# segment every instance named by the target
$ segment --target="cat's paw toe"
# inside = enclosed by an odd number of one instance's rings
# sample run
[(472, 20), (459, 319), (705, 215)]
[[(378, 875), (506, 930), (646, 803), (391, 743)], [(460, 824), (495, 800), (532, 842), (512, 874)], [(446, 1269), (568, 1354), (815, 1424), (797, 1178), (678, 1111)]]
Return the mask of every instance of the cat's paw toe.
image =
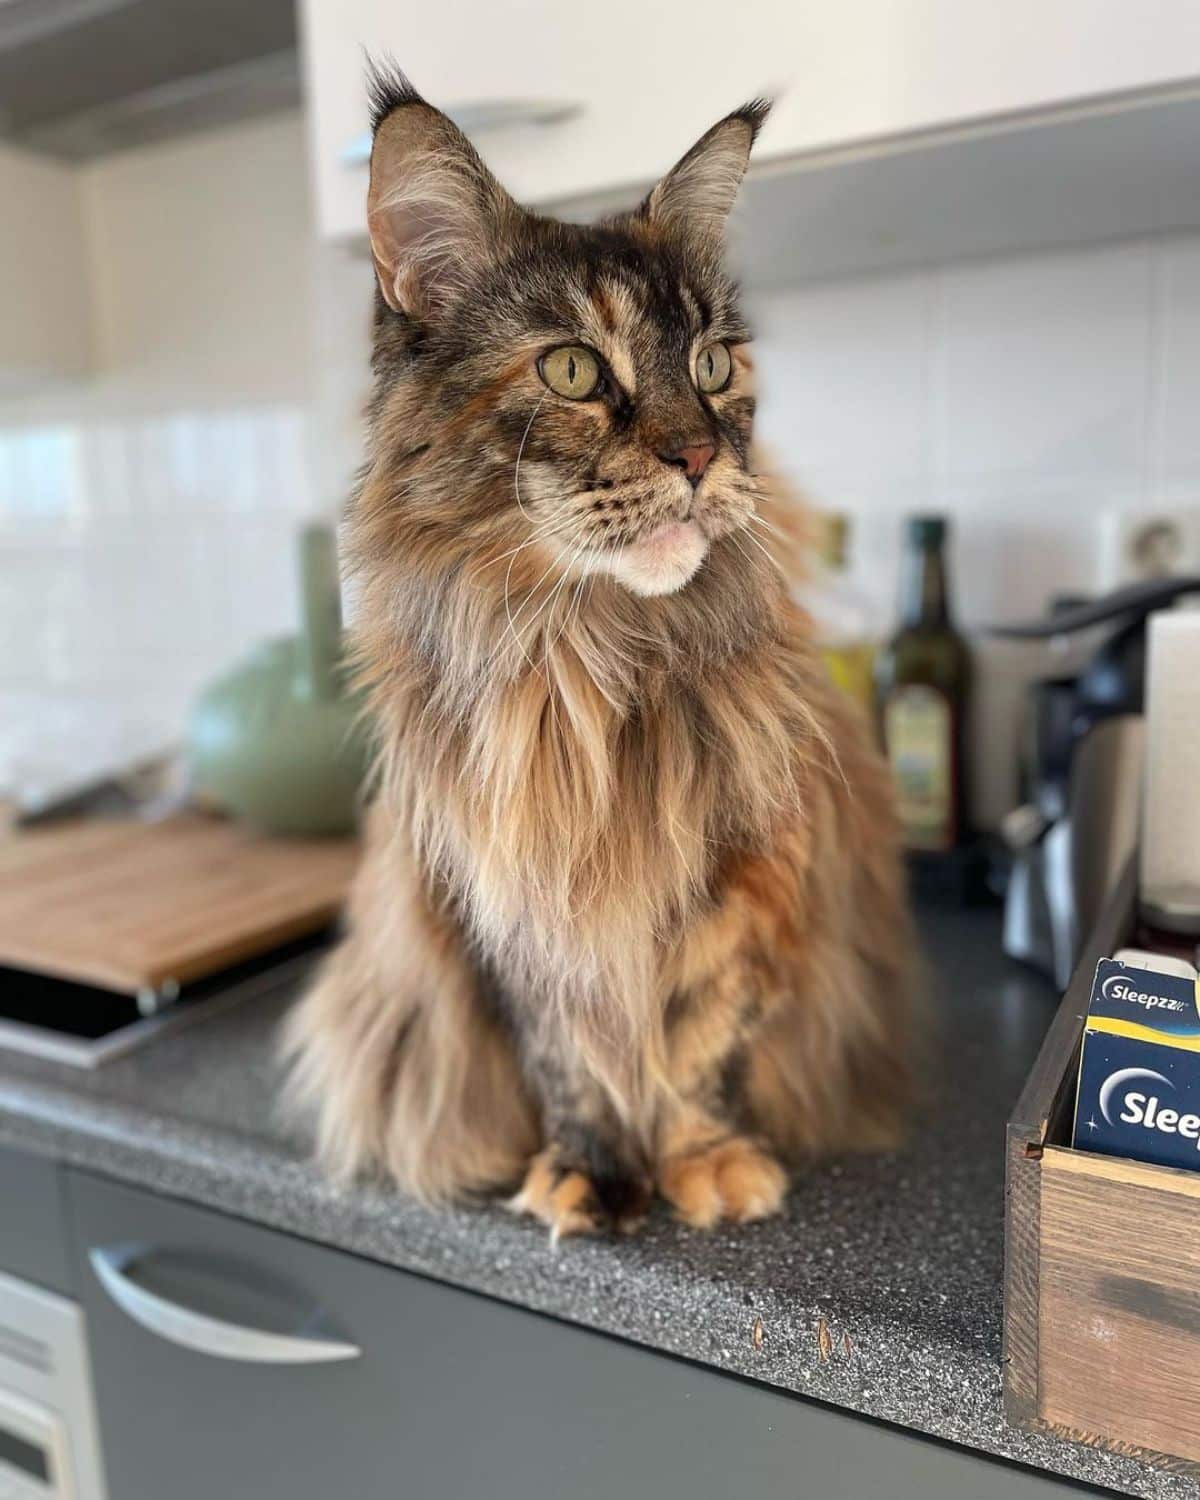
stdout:
[(510, 1204), (514, 1211), (532, 1216), (549, 1226), (552, 1244), (569, 1236), (598, 1234), (607, 1226), (599, 1209), (590, 1180), (579, 1172), (569, 1172), (551, 1189), (542, 1192), (538, 1187), (524, 1186)]
[(672, 1204), (678, 1217), (695, 1228), (710, 1228), (722, 1220), (742, 1223), (767, 1217), (779, 1211), (788, 1190), (788, 1176), (783, 1166), (748, 1139), (733, 1138), (699, 1151), (666, 1160), (659, 1166), (659, 1187), (664, 1197)]
[(552, 1243), (573, 1235), (593, 1235), (614, 1230), (625, 1233), (634, 1232), (644, 1220), (650, 1197), (649, 1185), (631, 1181), (627, 1183), (596, 1182), (585, 1172), (568, 1164), (556, 1148), (550, 1145), (531, 1160), (522, 1188), (507, 1204), (513, 1211), (534, 1217), (549, 1227)]

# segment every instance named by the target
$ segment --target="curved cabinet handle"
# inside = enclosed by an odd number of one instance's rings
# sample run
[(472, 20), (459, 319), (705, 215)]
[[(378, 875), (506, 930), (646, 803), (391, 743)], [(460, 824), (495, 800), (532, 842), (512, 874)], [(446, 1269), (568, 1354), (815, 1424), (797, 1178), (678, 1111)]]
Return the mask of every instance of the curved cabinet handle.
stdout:
[[(466, 103), (445, 111), (466, 135), (474, 135), (512, 125), (548, 125), (560, 123), (575, 117), (582, 112), (582, 105), (572, 101), (541, 99), (520, 99), (516, 100), (484, 100)], [(370, 160), (371, 134), (366, 132), (349, 143), (340, 154), (344, 164), (358, 166)]]
[(128, 1274), (139, 1252), (128, 1247), (95, 1247), (88, 1253), (92, 1269), (111, 1300), (142, 1327), (177, 1345), (215, 1357), (248, 1363), (299, 1364), (342, 1361), (359, 1358), (362, 1352), (358, 1346), (337, 1340), (304, 1335), (282, 1334), (233, 1323), (198, 1312), (144, 1289)]

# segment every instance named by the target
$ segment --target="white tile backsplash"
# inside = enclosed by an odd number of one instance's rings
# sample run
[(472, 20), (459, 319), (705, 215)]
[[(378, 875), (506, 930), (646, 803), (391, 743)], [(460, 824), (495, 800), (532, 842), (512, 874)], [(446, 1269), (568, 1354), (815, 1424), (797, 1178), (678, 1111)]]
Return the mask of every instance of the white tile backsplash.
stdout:
[(901, 276), (857, 279), (756, 298), (762, 407), (759, 434), (816, 503), (847, 511), (857, 520), (856, 569), (862, 586), (891, 597), (900, 513), (921, 507), (946, 511), (954, 520), (957, 589), (964, 619), (974, 625), (1040, 613), (1051, 592), (1094, 589), (1099, 581), (1098, 515), (1109, 510), (1143, 512), (1196, 506), (1200, 493), (1200, 235), (1179, 235), (948, 265)]
[(91, 421), (85, 411), (72, 423), (0, 429), (0, 696), (14, 688), (95, 689), (129, 703), (131, 714), (169, 712), (176, 723), (196, 690), (263, 637), (293, 630), (297, 616), (295, 541), (301, 523), (317, 512), (308, 478), (309, 415), (308, 408), (268, 406)]
[(883, 478), (895, 483), (930, 480), (932, 458), (928, 420), (928, 358), (931, 345), (929, 324), (934, 288), (932, 277), (916, 275), (819, 285), (773, 295), (758, 305), (756, 359), (765, 372), (762, 382), (762, 423), (771, 431), (773, 448), (801, 475), (813, 480), (830, 472), (871, 485)]
[(1147, 323), (1150, 247), (1142, 242), (951, 268), (938, 275), (942, 318), (937, 353), (939, 478), (948, 491), (982, 481), (990, 492), (998, 481), (1056, 491), (1090, 482), (1108, 489), (1138, 484), (1146, 464)]

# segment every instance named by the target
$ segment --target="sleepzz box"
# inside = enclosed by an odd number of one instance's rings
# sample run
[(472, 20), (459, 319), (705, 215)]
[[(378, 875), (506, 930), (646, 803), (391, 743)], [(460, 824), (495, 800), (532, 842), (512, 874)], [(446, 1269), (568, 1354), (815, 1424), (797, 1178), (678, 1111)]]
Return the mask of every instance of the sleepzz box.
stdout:
[(1073, 1143), (1075, 1148), (1175, 1167), (1200, 1169), (1200, 1007), (1197, 980), (1101, 960), (1095, 974), (1082, 1046)]

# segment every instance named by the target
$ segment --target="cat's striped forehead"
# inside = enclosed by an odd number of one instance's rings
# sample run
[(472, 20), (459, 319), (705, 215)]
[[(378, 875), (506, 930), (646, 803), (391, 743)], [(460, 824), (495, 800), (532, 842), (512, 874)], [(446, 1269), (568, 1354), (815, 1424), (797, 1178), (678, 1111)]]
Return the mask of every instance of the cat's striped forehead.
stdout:
[(629, 396), (662, 371), (687, 368), (702, 344), (717, 340), (739, 345), (750, 337), (734, 285), (715, 256), (688, 254), (688, 249), (619, 223), (592, 228), (533, 220), (528, 226), (528, 238), (485, 274), (476, 289), (465, 325), (473, 338), (488, 341), (498, 333), (509, 346), (529, 338), (576, 340), (597, 349)]

